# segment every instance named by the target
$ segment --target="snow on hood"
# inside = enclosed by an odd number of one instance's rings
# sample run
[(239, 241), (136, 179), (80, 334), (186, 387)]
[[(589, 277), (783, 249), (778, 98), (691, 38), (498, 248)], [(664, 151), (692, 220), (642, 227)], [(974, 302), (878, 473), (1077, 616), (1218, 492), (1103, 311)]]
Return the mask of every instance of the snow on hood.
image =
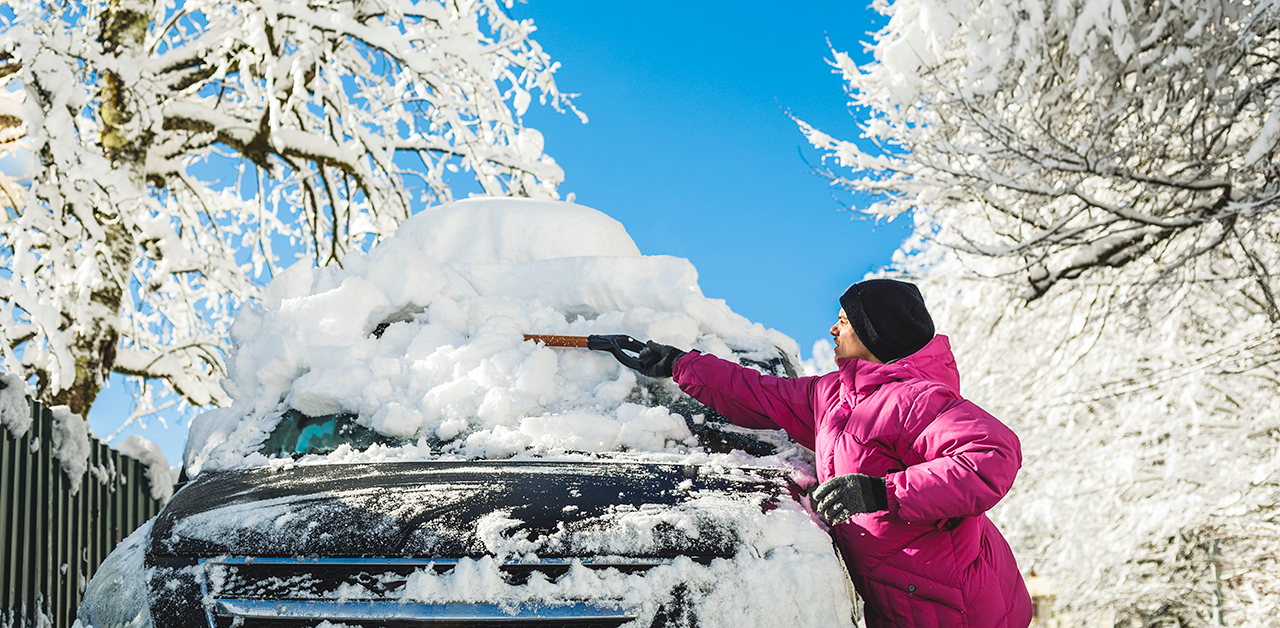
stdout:
[(183, 461), (189, 472), (276, 464), (257, 451), (285, 412), (292, 409), (310, 416), (348, 414), (397, 443), (303, 458), (323, 462), (563, 455), (567, 452), (627, 452), (663, 459), (714, 459), (699, 448), (684, 419), (653, 400), (682, 395), (671, 381), (645, 379), (603, 353), (546, 347), (523, 339), (524, 333), (576, 335), (620, 333), (726, 357), (776, 354), (779, 348), (795, 361), (799, 350), (794, 340), (733, 313), (722, 300), (705, 298), (698, 286), (696, 269), (684, 258), (642, 255), (621, 224), (598, 211), (571, 203), (520, 199), (472, 199), (422, 211), (403, 223), (396, 234), (367, 253), (351, 253), (339, 267), (312, 268), (306, 261), (295, 264), (265, 287), (261, 307), (245, 306), (233, 324), (229, 379), (222, 382), (233, 405), (205, 413), (193, 420)]

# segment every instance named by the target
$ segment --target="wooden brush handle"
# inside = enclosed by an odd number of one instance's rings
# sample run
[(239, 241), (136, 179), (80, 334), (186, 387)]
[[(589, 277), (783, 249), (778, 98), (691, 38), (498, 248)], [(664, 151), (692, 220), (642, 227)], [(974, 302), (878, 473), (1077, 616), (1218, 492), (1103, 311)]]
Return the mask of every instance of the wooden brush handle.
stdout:
[(549, 335), (525, 334), (524, 339), (541, 343), (547, 346), (562, 347), (588, 348), (588, 336), (580, 336)]

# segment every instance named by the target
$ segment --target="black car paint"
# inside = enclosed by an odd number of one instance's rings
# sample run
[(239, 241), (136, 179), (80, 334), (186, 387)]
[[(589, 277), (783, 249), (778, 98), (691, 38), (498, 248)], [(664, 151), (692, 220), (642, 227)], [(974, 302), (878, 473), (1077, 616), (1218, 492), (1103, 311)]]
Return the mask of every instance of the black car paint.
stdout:
[[(693, 465), (603, 461), (473, 461), (298, 465), (281, 469), (259, 468), (201, 475), (178, 492), (153, 523), (146, 557), (152, 593), (152, 615), (156, 628), (207, 625), (208, 588), (202, 588), (200, 560), (221, 557), (423, 558), (428, 559), (477, 558), (490, 553), (476, 533), (477, 521), (498, 511), (519, 524), (503, 533), (536, 541), (551, 535), (572, 540), (575, 532), (596, 529), (620, 509), (697, 507), (693, 500), (713, 493), (766, 511), (798, 491), (784, 472), (774, 469), (714, 469)], [(653, 558), (685, 556), (698, 561), (732, 557), (740, 541), (731, 522), (699, 517), (696, 535), (672, 527), (655, 531), (654, 542), (636, 557)], [(590, 547), (575, 547), (571, 542), (540, 548), (539, 558), (591, 559)], [(281, 527), (266, 520), (248, 526), (236, 514), (260, 514), (273, 508), (290, 515)], [(255, 572), (278, 579), (290, 576), (284, 566)], [(519, 564), (502, 568), (506, 578), (521, 578)], [(368, 577), (352, 572), (323, 577), (332, 579)], [(296, 519), (304, 526), (290, 530), (287, 522)], [(209, 522), (208, 530), (192, 523)]]

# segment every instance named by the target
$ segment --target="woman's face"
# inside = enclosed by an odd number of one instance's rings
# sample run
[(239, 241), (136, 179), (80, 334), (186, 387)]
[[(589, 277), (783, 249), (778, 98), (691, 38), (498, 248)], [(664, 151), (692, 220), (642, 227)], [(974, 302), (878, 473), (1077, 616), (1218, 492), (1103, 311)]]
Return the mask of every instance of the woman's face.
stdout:
[(836, 342), (835, 355), (836, 359), (853, 358), (879, 363), (883, 363), (873, 355), (865, 346), (854, 331), (850, 324), (844, 309), (842, 308), (839, 313), (837, 322), (831, 327), (830, 332)]

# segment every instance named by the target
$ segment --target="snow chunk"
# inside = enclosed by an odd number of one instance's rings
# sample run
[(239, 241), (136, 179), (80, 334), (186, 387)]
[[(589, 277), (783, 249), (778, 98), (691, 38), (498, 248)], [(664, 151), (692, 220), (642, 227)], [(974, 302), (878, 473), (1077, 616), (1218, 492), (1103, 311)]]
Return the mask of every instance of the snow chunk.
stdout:
[(423, 422), (423, 417), (422, 413), (410, 408), (405, 407), (398, 403), (390, 402), (378, 410), (372, 418), (372, 427), (382, 433), (392, 437), (409, 438), (417, 434)]
[(147, 466), (147, 474), (150, 486), (150, 493), (153, 499), (166, 503), (173, 493), (173, 488), (177, 479), (174, 472), (180, 468), (170, 466), (159, 445), (138, 435), (131, 435), (124, 439), (115, 449), (121, 453), (137, 460)]
[(617, 410), (618, 422), (622, 425), (617, 440), (628, 448), (645, 451), (659, 450), (665, 448), (672, 442), (682, 442), (691, 435), (682, 417), (671, 414), (665, 407), (647, 407), (624, 402)]
[(72, 495), (77, 494), (87, 471), (91, 450), (91, 440), (88, 424), (80, 415), (71, 412), (68, 406), (55, 406), (50, 409), (53, 415), (52, 446), (52, 453), (61, 463), (63, 469), (70, 481)]
[(26, 396), (27, 388), (26, 383), (16, 374), (0, 372), (0, 425), (7, 427), (12, 435), (16, 438), (25, 434), (31, 425), (31, 408)]

